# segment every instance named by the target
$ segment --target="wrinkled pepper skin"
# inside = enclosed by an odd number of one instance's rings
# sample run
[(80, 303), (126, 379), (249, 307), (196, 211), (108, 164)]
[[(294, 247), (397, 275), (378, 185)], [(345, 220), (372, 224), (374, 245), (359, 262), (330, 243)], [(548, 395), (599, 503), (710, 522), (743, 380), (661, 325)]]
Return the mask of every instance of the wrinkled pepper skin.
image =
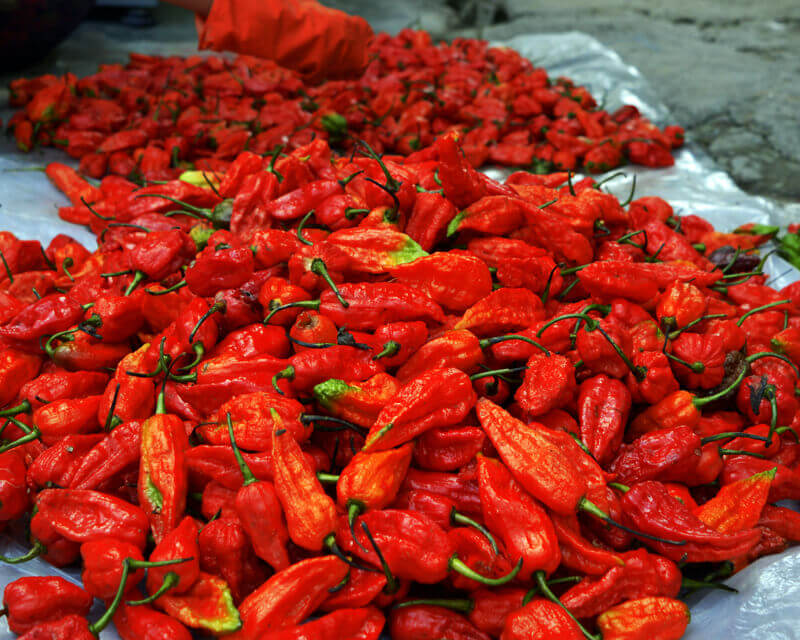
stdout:
[(560, 606), (542, 598), (534, 598), (526, 605), (507, 617), (500, 639), (505, 640), (578, 640), (585, 637), (578, 626)]
[(597, 623), (604, 640), (646, 640), (654, 638), (661, 640), (677, 640), (682, 637), (690, 620), (689, 609), (685, 603), (671, 598), (659, 597), (645, 597), (626, 602), (608, 610), (598, 617)]
[(153, 536), (157, 543), (176, 527), (183, 516), (188, 488), (188, 470), (185, 453), (189, 446), (187, 434), (183, 423), (177, 416), (169, 414), (158, 414), (142, 422), (141, 435), (141, 458), (138, 489), (140, 503), (148, 515)]
[(6, 610), (9, 627), (16, 634), (25, 634), (42, 622), (54, 622), (70, 615), (87, 616), (92, 604), (92, 596), (82, 588), (58, 576), (33, 576), (19, 578), (7, 585), (3, 593), (3, 604)]
[(459, 370), (450, 368), (430, 370), (405, 384), (379, 414), (368, 435), (364, 450), (369, 451), (384, 450), (404, 443), (432, 428), (449, 426), (462, 420), (474, 405), (477, 398), (468, 376)]

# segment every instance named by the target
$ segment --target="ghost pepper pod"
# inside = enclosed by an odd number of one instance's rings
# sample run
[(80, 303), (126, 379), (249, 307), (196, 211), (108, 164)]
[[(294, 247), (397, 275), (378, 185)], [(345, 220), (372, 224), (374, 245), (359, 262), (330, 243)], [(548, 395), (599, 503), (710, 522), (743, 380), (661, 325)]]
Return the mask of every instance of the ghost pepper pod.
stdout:
[[(122, 579), (123, 569), (123, 562), (127, 559), (139, 561), (144, 560), (140, 549), (128, 542), (120, 541), (110, 538), (102, 538), (86, 542), (80, 546), (81, 555), (83, 562), (83, 571), (81, 577), (84, 587), (93, 597), (105, 600), (113, 599)], [(124, 589), (125, 592), (140, 582), (144, 575), (144, 571), (141, 569), (129, 572)]]
[(527, 416), (533, 418), (544, 414), (567, 405), (572, 399), (577, 389), (573, 364), (569, 358), (555, 353), (543, 354), (536, 352), (528, 360), (522, 384), (515, 393), (515, 398)]
[(554, 638), (561, 640), (584, 640), (584, 634), (578, 625), (561, 606), (543, 598), (534, 598), (523, 607), (512, 613), (507, 618), (501, 636), (501, 640), (547, 640)]
[(476, 628), (469, 620), (462, 615), (445, 607), (421, 604), (395, 608), (391, 613), (389, 629), (391, 636), (394, 640), (437, 640), (444, 637), (454, 638), (460, 640), (490, 640), (490, 636)]
[(387, 406), (382, 410), (370, 431), (364, 449), (371, 451), (387, 449), (404, 443), (432, 428), (456, 424), (463, 419), (475, 404), (476, 396), (468, 376), (457, 369), (432, 369), (413, 379), (402, 387)]
[(158, 543), (148, 559), (152, 562), (160, 562), (174, 560), (184, 560), (183, 562), (164, 566), (155, 566), (148, 569), (147, 580), (146, 584), (148, 593), (154, 594), (169, 584), (170, 593), (175, 594), (187, 593), (200, 576), (200, 552), (197, 539), (198, 531), (198, 525), (192, 517), (187, 516)]
[(232, 450), (243, 478), (243, 482), (236, 495), (235, 502), (235, 510), (257, 556), (264, 560), (277, 571), (286, 568), (290, 564), (286, 546), (289, 536), (280, 503), (274, 486), (271, 482), (257, 480), (237, 446), (232, 423), (228, 414), (227, 423)]
[(690, 620), (690, 613), (687, 605), (679, 600), (663, 597), (648, 597), (628, 601), (606, 611), (598, 617), (597, 623), (604, 640), (646, 640), (654, 638), (661, 640), (677, 640), (682, 637)]
[(188, 437), (183, 422), (177, 415), (160, 412), (144, 421), (141, 428), (141, 457), (138, 488), (139, 501), (148, 514), (153, 535), (157, 543), (161, 541), (165, 535), (176, 527), (183, 515), (188, 487), (188, 469), (184, 453), (189, 449)]
[(397, 372), (398, 379), (404, 383), (422, 374), (427, 370), (435, 368), (456, 368), (468, 374), (473, 373), (484, 359), (481, 342), (471, 331), (465, 329), (459, 330), (447, 331), (423, 344), (400, 368)]
[(632, 486), (621, 498), (625, 521), (639, 531), (651, 536), (657, 536), (665, 540), (682, 541), (682, 545), (671, 545), (660, 541), (648, 540), (647, 544), (666, 557), (676, 561), (685, 559), (691, 562), (716, 562), (740, 556), (750, 550), (759, 541), (760, 533), (757, 529), (746, 529), (730, 533), (721, 533), (704, 524), (687, 506), (674, 499), (660, 482), (646, 481)]
[(483, 398), (477, 401), (477, 413), (481, 424), (503, 460), (518, 482), (532, 495), (556, 513), (563, 515), (574, 514), (587, 490), (586, 480), (570, 458), (550, 441), (539, 433), (540, 425), (526, 425), (492, 402)]
[(705, 524), (722, 533), (734, 532), (755, 527), (759, 520), (768, 498), (771, 485), (777, 471), (777, 467), (754, 474), (748, 478), (744, 478), (723, 486), (715, 496), (693, 512)]
[(336, 231), (328, 236), (324, 241), (341, 249), (349, 258), (348, 271), (377, 274), (389, 272), (396, 266), (413, 262), (428, 255), (410, 236), (390, 227), (366, 229), (358, 227)]
[(614, 455), (621, 443), (631, 406), (631, 394), (622, 382), (604, 375), (600, 375), (589, 379), (582, 383), (578, 398), (581, 438), (597, 461), (604, 465)]
[(214, 634), (229, 634), (239, 629), (242, 624), (239, 613), (235, 607), (229, 587), (225, 581), (211, 574), (201, 572), (190, 590), (182, 594), (166, 593), (156, 600), (156, 606), (188, 627), (206, 630)]
[(521, 580), (528, 580), (536, 570), (543, 570), (551, 574), (559, 565), (562, 559), (553, 525), (544, 508), (521, 487), (499, 461), (480, 456), (478, 460), (478, 476), (481, 499), (481, 508), (487, 528), (501, 539), (512, 562), (522, 559), (522, 568), (519, 575)]
[(257, 640), (267, 634), (300, 623), (315, 611), (329, 595), (329, 590), (341, 582), (348, 573), (348, 565), (334, 555), (327, 555), (302, 560), (276, 573), (257, 589), (247, 596), (239, 606), (242, 623), (242, 629), (230, 636), (231, 640)]
[(177, 620), (145, 605), (129, 606), (123, 602), (112, 617), (115, 628), (123, 640), (140, 640), (144, 638), (149, 640), (152, 634), (156, 637), (162, 637), (171, 640), (191, 640), (191, 633)]
[(681, 574), (675, 563), (668, 559), (654, 554), (650, 554), (642, 548), (623, 554), (625, 564), (612, 567), (603, 576), (586, 576), (577, 584), (569, 588), (560, 598), (561, 602), (572, 614), (581, 619), (592, 617), (631, 597), (654, 596), (676, 597), (681, 587)]
[(343, 509), (355, 508), (360, 510), (373, 509), (381, 509), (389, 505), (397, 495), (411, 461), (413, 446), (410, 442), (400, 447), (372, 453), (358, 452), (341, 472), (337, 484), (337, 503)]
[(495, 336), (524, 329), (529, 327), (538, 321), (544, 319), (544, 309), (540, 298), (528, 289), (503, 287), (487, 295), (466, 310), (454, 329), (467, 329), (479, 336)]
[(16, 519), (24, 514), (30, 503), (26, 481), (26, 465), (23, 455), (16, 449), (0, 454), (0, 522), (5, 522)]
[(379, 373), (364, 381), (349, 383), (339, 379), (331, 378), (314, 386), (313, 394), (318, 403), (334, 416), (349, 421), (362, 427), (368, 428), (374, 423), (381, 411), (395, 395), (400, 388), (399, 383), (391, 376), (385, 373)]
[(336, 530), (336, 510), (334, 502), (324, 491), (314, 471), (297, 443), (285, 429), (279, 426), (281, 421), (277, 413), (273, 411), (273, 418), (277, 426), (273, 432), (272, 453), (275, 475), (274, 483), (277, 494), (286, 515), (289, 535), (293, 542), (306, 549), (320, 552), (327, 537)]
[(15, 634), (24, 634), (42, 622), (55, 621), (72, 614), (82, 616), (88, 615), (92, 602), (92, 596), (82, 588), (58, 576), (36, 576), (34, 577), (23, 577), (8, 583), (3, 594), (3, 600), (9, 627)]
[(45, 489), (39, 493), (36, 500), (37, 516), (59, 535), (73, 542), (81, 543), (104, 537), (111, 537), (132, 543), (140, 549), (144, 549), (148, 521), (147, 516), (143, 510), (122, 499), (99, 491), (67, 489)]
[(438, 252), (426, 257), (421, 257), (390, 269), (390, 273), (396, 280), (416, 287), (424, 291), (435, 301), (446, 308), (455, 311), (464, 311), (490, 294), (492, 290), (491, 274), (486, 264), (480, 259), (465, 251), (452, 250), (447, 252)]

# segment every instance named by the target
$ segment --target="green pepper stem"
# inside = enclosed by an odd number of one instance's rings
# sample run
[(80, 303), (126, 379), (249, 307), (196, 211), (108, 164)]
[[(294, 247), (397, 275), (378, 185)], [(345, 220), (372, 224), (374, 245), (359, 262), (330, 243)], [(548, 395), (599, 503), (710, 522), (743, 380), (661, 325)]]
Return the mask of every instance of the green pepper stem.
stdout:
[(0, 411), (0, 417), (14, 416), (20, 413), (27, 413), (31, 412), (32, 407), (30, 401), (26, 399), (19, 404), (9, 408)]
[(586, 629), (574, 615), (562, 604), (560, 600), (552, 591), (548, 585), (544, 571), (539, 570), (534, 573), (537, 587), (541, 594), (549, 600), (563, 609), (566, 614), (573, 620), (585, 637), (589, 640), (601, 640), (601, 638), (590, 633)]
[[(548, 586), (564, 584), (571, 584), (580, 582), (584, 577), (578, 576), (566, 576), (564, 577), (551, 579), (547, 580)], [(523, 599), (522, 604), (524, 606), (528, 604), (533, 598), (540, 593), (539, 587), (535, 586), (528, 591)]]
[(172, 197), (160, 194), (141, 194), (134, 197), (137, 199), (147, 197), (163, 199), (179, 205), (190, 211), (210, 219), (211, 210), (197, 207), (186, 202)]
[(575, 318), (584, 320), (587, 324), (586, 331), (590, 331), (599, 326), (599, 322), (595, 319), (583, 313), (571, 313), (569, 314), (565, 314), (552, 319), (539, 329), (536, 335), (537, 337), (541, 337), (545, 330), (555, 323), (565, 320)]
[(314, 213), (314, 209), (312, 209), (306, 214), (305, 214), (299, 223), (296, 232), (298, 240), (303, 244), (310, 246), (313, 246), (313, 242), (306, 239), (303, 232), (305, 225)]
[(680, 364), (689, 369), (694, 373), (699, 374), (703, 373), (705, 370), (705, 365), (701, 361), (697, 361), (693, 363), (690, 363), (681, 358), (670, 353), (664, 350), (664, 355), (668, 358)]
[(523, 561), (521, 557), (514, 568), (507, 574), (499, 578), (490, 578), (478, 573), (461, 560), (457, 554), (453, 554), (448, 561), (448, 568), (463, 576), (485, 585), (490, 586), (502, 586), (512, 581), (519, 573), (522, 567)]
[(309, 424), (318, 421), (330, 422), (341, 425), (347, 429), (363, 435), (368, 431), (365, 428), (340, 418), (329, 416), (314, 414), (304, 414), (306, 413), (300, 415), (300, 421), (304, 424)]
[(141, 271), (136, 271), (132, 280), (123, 295), (126, 296), (130, 295), (139, 284), (146, 278), (146, 274)]
[(179, 576), (174, 572), (167, 572), (161, 586), (151, 595), (143, 599), (132, 601), (128, 601), (125, 603), (129, 606), (138, 606), (148, 604), (153, 602), (163, 595), (167, 591), (171, 589), (179, 583)]
[(473, 381), (483, 378), (487, 377), (491, 377), (497, 375), (509, 374), (514, 373), (519, 373), (527, 370), (528, 366), (520, 366), (522, 367), (507, 368), (503, 368), (499, 369), (489, 370), (477, 373), (470, 376), (470, 380)]
[(548, 349), (536, 341), (528, 337), (516, 334), (508, 334), (489, 338), (487, 338), (480, 340), (480, 348), (484, 349), (495, 344), (515, 340), (519, 340), (535, 346), (549, 356), (550, 352)]
[(323, 278), (323, 279), (335, 294), (337, 299), (344, 308), (348, 308), (349, 304), (342, 296), (337, 286), (334, 282), (329, 273), (325, 262), (319, 258), (314, 258), (311, 263), (310, 270), (313, 273)]
[(699, 408), (722, 398), (737, 388), (745, 378), (747, 371), (747, 367), (745, 366), (733, 382), (729, 386), (710, 396), (698, 397), (695, 396), (692, 401), (695, 407)]
[(272, 381), (272, 385), (276, 392), (281, 395), (285, 395), (278, 385), (278, 381), (282, 379), (286, 379), (290, 381), (294, 379), (295, 373), (295, 369), (291, 364), (284, 369), (273, 376)]
[(681, 579), (681, 587), (693, 591), (704, 589), (717, 589), (733, 593), (738, 593), (738, 590), (734, 588), (719, 582), (712, 582), (696, 580), (684, 577)]
[(12, 417), (8, 416), (7, 420), (22, 430), (26, 434), (19, 438), (0, 447), (0, 453), (5, 453), (5, 452), (38, 439), (41, 435), (39, 429), (36, 427), (31, 428)]
[(390, 594), (396, 593), (400, 585), (398, 580), (392, 573), (385, 558), (373, 537), (366, 523), (362, 519), (361, 526), (374, 550), (377, 555), (387, 582), (384, 592)]
[[(633, 246), (642, 250), (646, 250), (648, 242), (647, 241), (647, 234), (645, 230), (637, 230), (628, 233), (620, 237), (615, 243), (623, 245), (626, 244)], [(632, 241), (632, 238), (638, 235), (644, 235), (644, 242), (641, 244)]]
[(774, 302), (752, 309), (740, 317), (736, 325), (741, 327), (744, 321), (750, 316), (756, 313), (776, 307), (784, 304), (791, 303), (791, 299), (786, 299)]
[(321, 300), (307, 300), (305, 301), (298, 301), (278, 306), (271, 310), (269, 314), (264, 318), (263, 324), (268, 324), (271, 318), (280, 311), (292, 308), (302, 308), (318, 310), (320, 306)]
[(712, 319), (723, 318), (728, 316), (725, 314), (709, 314), (696, 319), (688, 323), (683, 327), (674, 331), (670, 332), (668, 335), (669, 340), (674, 340), (680, 335), (687, 330), (706, 320)]
[(81, 196), (80, 200), (84, 206), (86, 206), (90, 213), (101, 220), (106, 221), (113, 220), (116, 218), (109, 216), (104, 216), (100, 214), (87, 202), (83, 196)]
[(297, 344), (306, 348), (317, 349), (330, 348), (328, 347), (336, 346), (336, 343), (312, 343), (303, 341), (289, 336), (289, 340), (293, 343)]
[(620, 206), (623, 207), (627, 206), (632, 201), (636, 187), (637, 177), (634, 173), (632, 183), (631, 190), (628, 197), (625, 201), (620, 203)]
[(362, 140), (357, 140), (357, 146), (361, 146), (367, 156), (373, 159), (378, 163), (386, 178), (386, 188), (396, 193), (400, 189), (401, 183), (392, 176), (379, 154), (374, 151), (366, 141)]
[(339, 479), (339, 475), (320, 471), (319, 470), (316, 474), (317, 479), (322, 483), (329, 484), (333, 484), (337, 483)]
[(750, 434), (742, 432), (725, 432), (708, 436), (701, 439), (701, 444), (705, 445), (711, 442), (739, 437), (766, 442), (769, 442), (769, 438), (755, 434)]
[(131, 558), (125, 558), (122, 563), (123, 568), (119, 585), (116, 593), (111, 603), (101, 617), (94, 623), (90, 625), (89, 630), (93, 635), (98, 636), (103, 629), (109, 624), (122, 601), (127, 584), (127, 579), (131, 571), (136, 569), (171, 565), (178, 564), (191, 560), (193, 558), (186, 558), (152, 562), (135, 560)]
[(243, 486), (248, 486), (258, 481), (246, 463), (240, 450), (236, 442), (230, 412), (226, 412), (227, 429), (233, 453), (244, 479)]
[(630, 490), (630, 487), (622, 483), (616, 482), (609, 482), (607, 485), (608, 487), (621, 491), (625, 493)]
[(161, 291), (154, 291), (150, 289), (145, 289), (145, 293), (149, 295), (156, 296), (166, 295), (187, 286), (186, 280), (182, 280), (174, 285)]
[(765, 460), (768, 459), (765, 455), (745, 450), (735, 450), (723, 448), (719, 448), (718, 451), (720, 455), (743, 455)]
[(459, 525), (472, 527), (478, 531), (486, 537), (490, 544), (494, 553), (499, 556), (499, 549), (495, 540), (491, 533), (484, 526), (473, 519), (461, 513), (460, 514), (454, 506), (450, 513), (450, 521), (453, 526)]
[(384, 344), (382, 350), (371, 359), (374, 360), (378, 360), (385, 357), (391, 357), (397, 354), (401, 347), (399, 343), (393, 340), (391, 340)]
[(29, 551), (22, 555), (12, 558), (0, 554), (0, 562), (13, 565), (25, 563), (45, 553), (46, 549), (42, 543), (36, 540)]
[(396, 609), (419, 605), (430, 606), (438, 606), (462, 613), (467, 614), (473, 610), (475, 604), (473, 599), (420, 599), (404, 601), (395, 605)]
[(189, 335), (189, 344), (193, 343), (195, 335), (202, 325), (209, 317), (215, 313), (224, 313), (226, 310), (226, 302), (223, 300), (218, 300), (212, 305), (210, 307), (207, 312), (203, 314), (194, 327)]

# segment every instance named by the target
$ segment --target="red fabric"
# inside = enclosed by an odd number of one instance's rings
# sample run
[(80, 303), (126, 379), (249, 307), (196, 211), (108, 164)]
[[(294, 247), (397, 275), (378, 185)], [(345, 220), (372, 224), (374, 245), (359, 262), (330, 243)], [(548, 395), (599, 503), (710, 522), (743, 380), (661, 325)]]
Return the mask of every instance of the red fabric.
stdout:
[(312, 81), (328, 77), (341, 77), (362, 71), (367, 63), (367, 46), (373, 34), (369, 25), (362, 17), (349, 15), (341, 11), (324, 7), (314, 0), (214, 0), (208, 17), (204, 20), (198, 17), (199, 49), (226, 50), (273, 60), (281, 65), (298, 71)]

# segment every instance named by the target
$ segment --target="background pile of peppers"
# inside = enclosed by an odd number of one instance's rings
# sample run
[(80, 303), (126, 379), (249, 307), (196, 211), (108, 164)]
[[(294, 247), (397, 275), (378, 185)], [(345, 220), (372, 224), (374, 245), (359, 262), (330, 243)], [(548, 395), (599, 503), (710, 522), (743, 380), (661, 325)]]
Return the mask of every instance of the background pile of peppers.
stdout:
[(80, 161), (82, 173), (98, 178), (110, 173), (139, 181), (173, 179), (185, 168), (223, 171), (242, 150), (263, 154), (281, 148), (292, 150), (320, 137), (339, 149), (350, 150), (356, 138), (367, 141), (376, 151), (408, 155), (428, 147), (437, 136), (456, 130), (464, 134), (462, 148), (473, 166), (492, 164), (533, 167), (540, 172), (584, 167), (587, 172), (602, 172), (628, 162), (649, 166), (670, 166), (673, 162), (670, 150), (683, 144), (683, 128), (671, 125), (660, 131), (629, 104), (610, 114), (597, 104), (588, 91), (565, 78), (553, 79), (513, 50), (493, 48), (480, 41), (459, 38), (451, 44), (434, 44), (426, 32), (406, 30), (394, 37), (381, 33), (371, 45), (371, 62), (360, 78), (309, 85), (293, 72), (252, 57), (157, 57), (132, 54), (128, 65), (103, 65), (96, 74), (80, 79), (71, 74), (17, 80), (11, 83), (11, 104), (22, 108), (8, 123), (20, 149), (27, 151), (38, 145), (56, 146)]
[[(800, 541), (800, 514), (774, 503), (800, 496), (800, 407), (796, 393), (800, 360), (800, 283), (775, 292), (769, 285), (758, 249), (775, 231), (750, 224), (724, 234), (696, 215), (679, 215), (662, 198), (647, 196), (620, 202), (593, 179), (518, 171), (501, 184), (474, 170), (464, 133), (449, 131), (407, 157), (377, 153), (371, 141), (353, 141), (350, 155), (336, 156), (323, 136), (265, 155), (242, 150), (220, 171), (190, 171), (145, 187), (114, 174), (93, 185), (65, 164), (51, 163), (46, 174), (72, 202), (59, 215), (94, 231), (99, 247), (92, 252), (64, 234), (45, 246), (0, 231), (0, 528), (29, 536), (30, 552), (0, 560), (18, 564), (38, 555), (57, 567), (82, 566), (82, 588), (57, 577), (23, 577), (5, 588), (2, 607), (11, 629), (27, 640), (92, 640), (112, 620), (123, 639), (189, 639), (191, 632), (234, 639), (377, 639), (384, 629), (396, 640), (536, 639), (673, 640), (682, 636), (690, 617), (678, 596), (700, 588), (723, 588), (718, 581), (759, 557)], [(90, 623), (86, 617), (94, 597), (105, 603), (105, 614)]]

